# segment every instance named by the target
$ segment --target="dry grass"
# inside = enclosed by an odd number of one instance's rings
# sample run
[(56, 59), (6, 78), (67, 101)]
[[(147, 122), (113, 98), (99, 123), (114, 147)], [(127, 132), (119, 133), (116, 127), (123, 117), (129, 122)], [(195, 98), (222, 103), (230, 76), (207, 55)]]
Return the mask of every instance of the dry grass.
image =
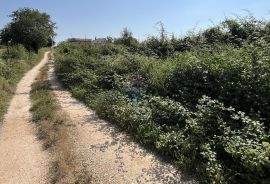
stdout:
[(31, 110), (33, 117), (33, 121), (37, 123), (38, 131), (37, 135), (43, 142), (44, 148), (50, 150), (53, 156), (53, 159), (50, 170), (50, 182), (56, 184), (60, 183), (71, 184), (86, 184), (91, 183), (91, 175), (87, 173), (80, 163), (77, 163), (76, 158), (72, 150), (74, 142), (73, 139), (73, 130), (72, 126), (68, 126), (70, 121), (65, 113), (61, 109), (57, 103), (52, 92), (50, 88), (49, 82), (47, 80), (47, 74), (48, 66), (43, 67), (38, 77), (36, 82), (32, 86), (31, 95), (31, 99), (33, 103)]

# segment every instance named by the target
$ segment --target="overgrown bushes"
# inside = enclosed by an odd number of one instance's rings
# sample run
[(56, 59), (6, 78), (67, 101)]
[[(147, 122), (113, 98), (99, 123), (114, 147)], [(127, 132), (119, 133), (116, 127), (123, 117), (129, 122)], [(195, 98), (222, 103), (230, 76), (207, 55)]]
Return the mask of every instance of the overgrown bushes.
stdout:
[[(198, 34), (180, 39), (173, 39), (169, 40), (163, 31), (163, 38), (141, 43), (137, 42), (135, 46), (114, 44), (80, 46), (65, 44), (58, 46), (56, 54), (56, 72), (66, 87), (70, 89), (74, 95), (96, 111), (99, 116), (108, 120), (128, 131), (140, 142), (173, 159), (178, 167), (196, 172), (201, 183), (269, 183), (270, 163), (269, 131), (270, 89), (269, 42), (266, 33), (268, 23), (257, 21), (253, 19), (244, 19), (242, 20), (227, 20), (217, 27)], [(176, 49), (176, 45), (183, 40), (188, 44), (182, 48)], [(154, 48), (146, 45), (151, 43), (156, 44)]]
[(7, 49), (3, 52), (3, 56), (2, 57), (6, 60), (12, 59), (12, 60), (16, 59), (19, 60), (23, 60), (28, 58), (26, 57), (31, 57), (32, 53), (30, 52), (27, 53), (27, 50), (23, 47), (25, 46), (19, 45), (14, 45), (16, 46), (11, 46), (7, 47)]
[[(222, 102), (228, 106), (232, 106), (239, 110), (246, 112), (250, 116), (264, 122), (266, 127), (270, 128), (269, 123), (270, 97), (269, 99), (270, 81), (270, 56), (268, 46), (263, 44), (262, 46), (249, 45), (239, 49), (233, 49), (229, 47), (222, 46), (219, 51), (212, 53), (206, 50), (197, 50), (193, 52), (185, 53), (180, 54), (172, 59), (168, 60), (159, 70), (163, 78), (161, 86), (155, 86), (157, 82), (155, 81), (151, 87), (151, 89), (157, 93), (164, 96), (169, 96), (174, 99), (183, 103), (191, 108), (195, 107), (198, 100), (203, 95), (209, 96)], [(161, 80), (155, 76), (154, 80), (159, 80)]]
[(138, 103), (134, 103), (118, 92), (110, 91), (99, 95), (96, 99), (97, 102), (94, 106), (98, 115), (117, 124), (117, 125), (130, 132), (138, 141), (155, 149), (161, 153), (175, 159), (178, 167), (183, 168), (190, 171), (194, 169), (201, 175), (198, 176), (203, 183), (213, 182), (218, 183), (255, 183), (258, 181), (267, 183), (269, 181), (270, 163), (269, 159), (270, 153), (270, 145), (267, 141), (268, 135), (265, 131), (263, 124), (258, 121), (252, 120), (242, 112), (236, 110), (231, 107), (227, 108), (221, 103), (204, 96), (200, 100), (195, 112), (190, 112), (177, 102), (159, 97), (148, 97)]

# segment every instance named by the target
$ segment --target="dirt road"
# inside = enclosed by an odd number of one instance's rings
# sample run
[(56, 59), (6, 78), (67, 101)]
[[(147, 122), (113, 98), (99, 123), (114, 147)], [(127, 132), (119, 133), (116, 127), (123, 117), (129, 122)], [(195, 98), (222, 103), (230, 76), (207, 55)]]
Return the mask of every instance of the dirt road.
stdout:
[(70, 93), (64, 90), (54, 74), (53, 62), (50, 63), (49, 78), (56, 97), (62, 108), (70, 117), (72, 124), (70, 126), (74, 127), (76, 136), (74, 138), (75, 145), (73, 149), (79, 160), (88, 172), (93, 175), (93, 183), (98, 184), (114, 184), (151, 183), (160, 183), (164, 184), (169, 183), (171, 184), (176, 183), (195, 183), (191, 178), (180, 173), (171, 165), (163, 162), (155, 155), (145, 150), (135, 143), (125, 134), (120, 132), (112, 125), (96, 117), (94, 112), (75, 99), (71, 97)]
[(3, 125), (0, 129), (0, 184), (42, 184), (47, 183), (47, 178), (49, 163), (49, 153), (42, 149), (42, 145), (36, 137), (35, 125), (31, 121), (31, 115), (29, 111), (31, 104), (29, 96), (32, 84), (40, 69), (47, 62), (49, 53), (47, 52), (41, 62), (26, 74), (17, 85), (16, 92), (10, 104), (7, 114), (5, 115)]

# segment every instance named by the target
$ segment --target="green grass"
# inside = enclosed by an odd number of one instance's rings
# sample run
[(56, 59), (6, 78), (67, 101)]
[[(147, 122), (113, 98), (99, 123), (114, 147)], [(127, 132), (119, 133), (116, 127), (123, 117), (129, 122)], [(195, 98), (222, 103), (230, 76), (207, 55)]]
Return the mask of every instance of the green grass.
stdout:
[(32, 86), (30, 97), (32, 101), (32, 105), (31, 110), (33, 122), (35, 122), (38, 128), (38, 132), (37, 134), (38, 138), (42, 140), (44, 148), (49, 150), (54, 154), (50, 169), (50, 183), (69, 183), (86, 184), (91, 183), (91, 176), (78, 164), (76, 162), (75, 156), (71, 150), (74, 146), (70, 136), (72, 131), (69, 126), (65, 125), (70, 122), (66, 115), (62, 111), (56, 100), (50, 87), (49, 81), (47, 79), (48, 64), (44, 66), (41, 70), (40, 74), (38, 75), (37, 80)]
[(16, 86), (19, 81), (23, 76), (25, 72), (32, 68), (34, 66), (43, 58), (44, 54), (44, 53), (49, 49), (45, 48), (40, 50), (38, 54), (32, 55), (31, 59), (29, 60), (17, 60), (7, 61), (1, 58), (1, 54), (4, 49), (1, 49), (0, 54), (0, 126), (3, 119), (4, 115), (6, 112), (10, 101), (16, 89)]
[(55, 118), (59, 109), (59, 107), (56, 102), (51, 91), (49, 82), (46, 80), (47, 76), (46, 71), (48, 70), (48, 66), (46, 64), (46, 66), (42, 68), (40, 73), (38, 77), (37, 78), (37, 82), (33, 83), (30, 95), (32, 102), (33, 102), (32, 106), (30, 110), (32, 113), (32, 120), (37, 123), (38, 127), (38, 137), (43, 140), (44, 146), (45, 149), (50, 148), (55, 145), (57, 138), (56, 133), (59, 127), (62, 123), (64, 121), (63, 119), (59, 119), (59, 117)]

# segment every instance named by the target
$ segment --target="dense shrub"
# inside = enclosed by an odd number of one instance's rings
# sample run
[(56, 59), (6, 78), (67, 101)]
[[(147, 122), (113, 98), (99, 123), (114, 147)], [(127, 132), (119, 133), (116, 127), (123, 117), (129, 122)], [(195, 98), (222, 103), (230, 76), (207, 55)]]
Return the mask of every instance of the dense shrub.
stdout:
[[(270, 89), (270, 80), (269, 76), (270, 72), (269, 59), (269, 52), (266, 45), (261, 47), (250, 46), (244, 47), (239, 50), (231, 49), (233, 48), (223, 47), (222, 51), (213, 53), (206, 51), (181, 54), (175, 58), (178, 62), (172, 61), (168, 61), (168, 63), (160, 70), (168, 73), (164, 75), (163, 89), (160, 91), (162, 95), (168, 95), (174, 99), (194, 108), (198, 99), (200, 99), (202, 95), (206, 95), (223, 102), (227, 105), (235, 107), (237, 109), (245, 112), (252, 117), (257, 118), (265, 122), (265, 125), (269, 128), (269, 110), (270, 99), (268, 94)], [(171, 66), (169, 70), (167, 70), (168, 66), (167, 65)]]
[(109, 43), (102, 45), (75, 45), (64, 43), (57, 48), (56, 55), (56, 71), (58, 76), (74, 95), (96, 111), (99, 116), (117, 125), (132, 134), (134, 138), (143, 144), (174, 160), (176, 165), (182, 169), (195, 171), (201, 183), (269, 183), (270, 163), (269, 159), (270, 153), (269, 138), (270, 82), (269, 23), (249, 17), (245, 19), (227, 19), (222, 23), (197, 34), (190, 34), (183, 38), (168, 37), (164, 29), (161, 29), (160, 37), (150, 37), (142, 43), (136, 42), (136, 47), (128, 42), (129, 34), (123, 42)]
[(14, 46), (8, 47), (3, 53), (3, 58), (7, 60), (8, 59), (19, 59), (24, 60), (22, 59), (27, 59), (28, 55), (32, 53), (28, 53), (26, 49), (25, 50), (24, 46), (20, 45), (16, 45)]
[[(199, 166), (203, 173), (207, 173), (210, 181), (234, 183), (253, 183), (267, 181), (269, 181), (269, 159), (265, 159), (265, 157), (261, 157), (261, 153), (265, 156), (269, 154), (269, 149), (265, 147), (263, 142), (268, 140), (263, 124), (258, 121), (252, 120), (242, 112), (236, 110), (231, 107), (227, 108), (221, 103), (204, 96), (199, 102), (194, 118), (187, 119), (187, 124), (183, 131), (184, 138), (183, 145), (184, 147), (188, 147), (195, 155), (194, 163), (198, 162), (202, 162)], [(186, 161), (183, 158), (183, 163)]]
[(88, 104), (95, 107), (96, 112), (99, 116), (111, 121), (111, 122), (115, 123), (120, 127), (132, 133), (135, 138), (140, 142), (149, 146), (153, 147), (155, 142), (157, 141), (161, 130), (160, 126), (152, 121), (152, 109), (148, 105), (148, 101), (142, 101), (138, 104), (131, 101), (125, 96), (117, 91), (106, 91), (108, 92), (103, 92), (97, 95), (96, 100), (95, 98), (94, 104)]
[(178, 102), (168, 99), (163, 99), (159, 97), (152, 97), (149, 99), (149, 103), (152, 111), (153, 121), (161, 125), (170, 126), (177, 126), (177, 128), (182, 128), (185, 126), (185, 122), (191, 115), (191, 113), (184, 107)]

